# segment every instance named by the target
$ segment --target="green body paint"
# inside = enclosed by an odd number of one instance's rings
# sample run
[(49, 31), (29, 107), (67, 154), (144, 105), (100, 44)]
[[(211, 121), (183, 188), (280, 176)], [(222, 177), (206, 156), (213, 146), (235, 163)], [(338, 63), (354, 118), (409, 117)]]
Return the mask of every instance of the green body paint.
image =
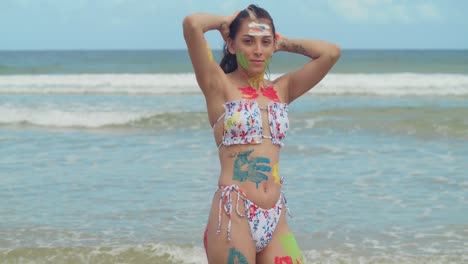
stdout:
[(268, 176), (262, 172), (271, 172), (271, 167), (268, 165), (261, 165), (264, 164), (270, 164), (270, 159), (263, 157), (254, 157), (249, 159), (249, 155), (255, 150), (252, 149), (238, 154), (234, 164), (233, 180), (236, 180), (242, 182), (248, 180), (256, 183), (256, 187), (258, 190), (258, 185), (261, 181), (268, 180)]
[(295, 263), (303, 263), (303, 259), (300, 251), (295, 238), (293, 234), (291, 233), (287, 233), (287, 234), (280, 237), (280, 240), (283, 247), (286, 251), (288, 255), (292, 257), (293, 260), (295, 260)]
[[(239, 251), (238, 251), (233, 247), (234, 248), (230, 248), (229, 253), (228, 260), (228, 264), (248, 264), (248, 262), (244, 255)], [(238, 259), (237, 260), (237, 261), (234, 260)]]
[(264, 65), (265, 69), (269, 66), (271, 59), (270, 57), (268, 60), (267, 58), (264, 62)]
[(237, 60), (238, 60), (240, 65), (245, 69), (248, 70), (249, 66), (248, 67), (248, 62), (245, 57), (245, 53), (243, 52), (239, 52), (237, 53), (236, 54)]

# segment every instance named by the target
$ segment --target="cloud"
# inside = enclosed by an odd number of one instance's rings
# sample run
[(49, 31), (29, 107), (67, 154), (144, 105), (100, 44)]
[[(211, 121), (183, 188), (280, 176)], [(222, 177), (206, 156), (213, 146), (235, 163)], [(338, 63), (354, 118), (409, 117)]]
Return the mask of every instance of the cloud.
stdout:
[(411, 23), (419, 21), (436, 20), (440, 19), (441, 15), (437, 7), (432, 3), (404, 0), (328, 0), (328, 7), (336, 13), (336, 14), (349, 21), (358, 23), (362, 22), (405, 23)]

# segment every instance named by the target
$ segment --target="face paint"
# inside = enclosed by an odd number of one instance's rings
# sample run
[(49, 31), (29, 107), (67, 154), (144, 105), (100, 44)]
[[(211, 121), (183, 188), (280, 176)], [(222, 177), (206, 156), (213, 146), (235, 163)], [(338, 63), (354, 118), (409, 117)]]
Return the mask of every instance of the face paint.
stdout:
[[(239, 251), (238, 251), (233, 247), (234, 248), (230, 248), (229, 253), (228, 260), (228, 264), (248, 264), (248, 262), (244, 255)], [(237, 258), (237, 262), (236, 260)]]
[(295, 238), (293, 234), (291, 232), (280, 237), (280, 240), (283, 247), (286, 251), (288, 255), (292, 257), (293, 261), (294, 259), (296, 263), (303, 263), (303, 259), (300, 251)]
[(264, 61), (264, 65), (265, 69), (269, 66), (271, 59), (269, 59), (271, 58), (267, 59)]
[(266, 24), (262, 24), (254, 22), (250, 22), (248, 26), (249, 28), (249, 32), (248, 34), (252, 36), (271, 36), (270, 26)]
[(232, 179), (238, 181), (243, 182), (247, 180), (256, 183), (257, 190), (260, 182), (268, 180), (268, 176), (262, 172), (271, 172), (271, 167), (268, 165), (261, 165), (264, 164), (270, 164), (270, 160), (265, 157), (248, 157), (254, 151), (253, 149), (247, 151), (238, 153), (237, 158), (234, 163), (234, 170)]
[(245, 69), (248, 70), (249, 68), (247, 59), (245, 57), (245, 53), (241, 51), (242, 52), (237, 52), (236, 54), (237, 60), (238, 60), (240, 65)]
[(274, 178), (274, 182), (278, 184), (280, 184), (279, 169), (279, 163), (277, 163), (273, 165), (273, 168), (272, 175)]
[(206, 47), (208, 54), (208, 58), (210, 63), (214, 61), (213, 55), (210, 47), (207, 41), (206, 46)]

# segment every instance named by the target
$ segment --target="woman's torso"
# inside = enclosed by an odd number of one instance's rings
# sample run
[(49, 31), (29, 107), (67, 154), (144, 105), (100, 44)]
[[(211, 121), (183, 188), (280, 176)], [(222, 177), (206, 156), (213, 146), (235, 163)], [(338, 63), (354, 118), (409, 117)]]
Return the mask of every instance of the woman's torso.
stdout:
[[(217, 100), (207, 101), (210, 121), (216, 124), (213, 129), (214, 137), (219, 154), (221, 169), (218, 184), (224, 186), (235, 184), (246, 194), (247, 198), (263, 208), (271, 208), (277, 201), (281, 191), (280, 156), (281, 143), (284, 138), (287, 127), (287, 106), (284, 102), (285, 95), (276, 84), (265, 80), (265, 86), (273, 87), (277, 95), (277, 102), (273, 102), (270, 95), (265, 96), (258, 90), (253, 100), (251, 96), (247, 96), (238, 88), (244, 86), (231, 76), (227, 75), (227, 79), (221, 94)], [(252, 136), (258, 135), (257, 140), (246, 140), (242, 142), (236, 132), (243, 132), (242, 124), (231, 120), (233, 116), (232, 106), (240, 109), (244, 104), (249, 113), (256, 113), (249, 125), (254, 127), (256, 133), (248, 133)], [(233, 135), (240, 140), (241, 144), (235, 143), (231, 144)], [(236, 126), (232, 129), (241, 129), (236, 131), (229, 131), (231, 125)], [(275, 129), (280, 128), (282, 133), (278, 133)], [(246, 115), (242, 112), (234, 115)], [(281, 111), (281, 117), (279, 117), (278, 111)], [(259, 127), (261, 133), (257, 132)], [(273, 120), (279, 118), (283, 120)], [(228, 139), (224, 140), (226, 135)], [(255, 142), (250, 144), (246, 142)]]

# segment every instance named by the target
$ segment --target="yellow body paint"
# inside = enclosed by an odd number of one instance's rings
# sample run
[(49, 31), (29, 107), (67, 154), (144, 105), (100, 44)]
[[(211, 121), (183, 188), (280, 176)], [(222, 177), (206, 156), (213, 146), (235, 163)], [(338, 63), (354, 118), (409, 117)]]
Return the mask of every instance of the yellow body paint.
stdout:
[(279, 169), (279, 163), (277, 163), (273, 165), (272, 176), (273, 174), (274, 181), (275, 183), (280, 184)]
[(249, 85), (256, 89), (263, 88), (264, 88), (264, 73), (254, 76), (248, 78), (248, 81)]
[(208, 58), (210, 63), (214, 61), (214, 60), (213, 56), (212, 51), (207, 41), (206, 46), (206, 47), (208, 54)]

